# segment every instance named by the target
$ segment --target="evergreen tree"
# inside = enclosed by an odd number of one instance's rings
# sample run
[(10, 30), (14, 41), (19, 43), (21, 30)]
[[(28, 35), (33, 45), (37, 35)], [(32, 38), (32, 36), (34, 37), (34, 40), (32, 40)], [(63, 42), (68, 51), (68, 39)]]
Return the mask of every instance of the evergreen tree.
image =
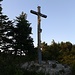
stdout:
[(17, 55), (17, 53), (21, 53), (19, 54), (26, 53), (24, 54), (29, 55), (33, 53), (34, 49), (33, 40), (30, 35), (33, 33), (31, 33), (32, 29), (30, 26), (30, 24), (26, 19), (26, 14), (22, 12), (22, 14), (18, 17), (16, 17), (16, 23), (14, 33), (15, 34), (14, 37), (15, 40), (14, 45), (15, 55)]
[(6, 29), (6, 35), (5, 40), (6, 38), (5, 42), (6, 40), (7, 46), (6, 44), (7, 52), (11, 53), (10, 52), (12, 53), (13, 49), (14, 37), (13, 39), (14, 33), (14, 27), (13, 22), (9, 20), (7, 23), (8, 23)]
[[(12, 20), (11, 22), (8, 17), (6, 16), (8, 15), (3, 15), (2, 10), (1, 4), (0, 5), (0, 49), (4, 51), (4, 52), (8, 52), (9, 48), (12, 48), (10, 47), (11, 43), (10, 40), (12, 40), (8, 38), (10, 37), (6, 35), (11, 31), (12, 24)], [(3, 1), (1, 0), (0, 0), (0, 2)]]
[(7, 22), (8, 19), (7, 16), (2, 14), (2, 8), (0, 3), (0, 46), (2, 50), (6, 50), (5, 49), (6, 42), (4, 41), (5, 39), (5, 35)]

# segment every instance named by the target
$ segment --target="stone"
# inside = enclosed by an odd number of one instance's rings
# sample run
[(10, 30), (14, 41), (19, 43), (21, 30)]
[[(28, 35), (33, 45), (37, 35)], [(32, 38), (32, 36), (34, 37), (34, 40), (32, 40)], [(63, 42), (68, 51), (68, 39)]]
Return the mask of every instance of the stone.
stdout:
[(26, 69), (27, 69), (28, 65), (29, 65), (28, 62), (26, 62), (20, 67)]
[(71, 68), (67, 65), (61, 64), (56, 61), (52, 61), (48, 60), (49, 61), (42, 61), (41, 65), (40, 63), (39, 65), (38, 63), (34, 61), (28, 62), (26, 62), (20, 67), (23, 68), (29, 71), (34, 71), (38, 73), (38, 72), (42, 72), (46, 74), (45, 75), (49, 74), (50, 75), (70, 75), (71, 73)]

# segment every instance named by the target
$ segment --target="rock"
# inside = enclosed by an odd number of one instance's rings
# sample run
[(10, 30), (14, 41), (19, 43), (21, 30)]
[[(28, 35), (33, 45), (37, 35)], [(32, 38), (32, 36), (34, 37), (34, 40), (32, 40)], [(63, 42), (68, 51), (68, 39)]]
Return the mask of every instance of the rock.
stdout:
[(41, 65), (36, 62), (33, 61), (24, 63), (21, 67), (22, 68), (23, 68), (29, 71), (34, 71), (38, 73), (38, 72), (42, 72), (46, 74), (45, 75), (49, 74), (50, 75), (70, 75), (71, 73), (71, 68), (69, 66), (65, 65), (63, 65), (57, 62), (58, 61), (53, 61), (47, 60), (49, 61), (42, 61), (42, 64)]
[(29, 65), (27, 61), (26, 63), (25, 63), (20, 67), (26, 69), (27, 69), (28, 65)]

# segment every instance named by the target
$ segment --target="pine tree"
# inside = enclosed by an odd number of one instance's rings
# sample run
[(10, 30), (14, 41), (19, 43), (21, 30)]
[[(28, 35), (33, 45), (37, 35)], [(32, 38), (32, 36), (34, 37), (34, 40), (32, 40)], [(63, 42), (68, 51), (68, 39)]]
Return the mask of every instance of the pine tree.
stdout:
[(14, 32), (15, 36), (14, 35), (15, 40), (14, 46), (15, 54), (16, 56), (19, 52), (20, 54), (25, 53), (27, 55), (29, 55), (33, 53), (34, 49), (33, 40), (30, 35), (33, 33), (31, 33), (32, 29), (30, 26), (30, 24), (26, 19), (26, 14), (22, 12), (22, 14), (18, 17), (16, 17), (16, 21), (15, 34)]
[[(7, 35), (11, 30), (12, 25), (12, 21), (10, 21), (8, 17), (6, 16), (8, 15), (3, 15), (2, 10), (1, 3), (0, 5), (0, 46), (1, 52), (3, 49), (4, 52), (8, 52), (9, 48), (12, 48), (10, 47), (11, 43), (10, 45), (11, 41), (10, 43), (11, 39), (10, 40), (8, 35)], [(0, 0), (0, 2), (3, 1), (1, 0)]]

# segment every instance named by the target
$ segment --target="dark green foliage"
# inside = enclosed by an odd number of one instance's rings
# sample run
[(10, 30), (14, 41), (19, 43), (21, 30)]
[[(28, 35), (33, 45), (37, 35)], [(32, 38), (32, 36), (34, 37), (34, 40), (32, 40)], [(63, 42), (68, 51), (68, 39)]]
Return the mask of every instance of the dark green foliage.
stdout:
[(47, 45), (44, 41), (44, 43), (42, 43), (42, 47), (43, 59), (52, 60), (57, 60), (59, 55), (59, 45), (57, 43), (56, 44), (54, 40), (51, 45)]
[(21, 63), (24, 63), (31, 60), (26, 58), (28, 57), (22, 56), (17, 56), (14, 60), (14, 56), (12, 55), (10, 55), (6, 53), (0, 53), (0, 75), (45, 75), (45, 74), (41, 72), (40, 73), (36, 73), (35, 71), (28, 72), (30, 71), (25, 70), (20, 68)]
[(12, 21), (10, 21), (8, 17), (6, 16), (8, 15), (3, 15), (2, 10), (1, 4), (0, 6), (0, 50), (2, 50), (6, 53), (9, 53), (9, 48), (13, 48), (12, 47), (13, 40), (9, 38), (11, 35), (7, 35), (12, 32), (13, 25)]
[(14, 38), (15, 40), (14, 45), (15, 55), (17, 55), (19, 51), (20, 55), (22, 54), (22, 50), (23, 52), (24, 53), (27, 55), (30, 55), (34, 53), (34, 49), (33, 40), (30, 35), (31, 33), (32, 27), (31, 29), (30, 24), (26, 19), (26, 13), (25, 15), (22, 11), (22, 14), (18, 17), (16, 17), (16, 24), (14, 30), (14, 35), (15, 33)]
[(0, 3), (0, 44), (1, 50), (6, 50), (6, 33), (7, 29), (6, 29), (8, 22), (7, 24), (8, 18), (7, 16), (2, 14), (2, 8)]
[[(26, 19), (26, 13), (25, 15), (22, 11), (22, 13), (18, 18), (17, 16), (14, 24), (11, 20), (10, 22), (9, 17), (8, 19), (7, 15), (3, 15), (2, 10), (1, 4), (0, 6), (0, 50), (4, 52), (4, 53), (8, 53), (12, 54), (14, 51), (15, 55), (24, 55), (22, 54), (29, 55), (31, 58), (31, 56), (36, 54), (35, 53), (33, 42), (33, 39), (31, 37), (32, 31), (31, 33), (32, 29), (30, 26), (30, 24)], [(14, 25), (15, 24), (17, 25)]]
[(69, 42), (65, 42), (57, 43), (53, 40), (51, 44), (52, 45), (46, 45), (48, 44), (44, 42), (43, 44), (42, 42), (42, 50), (43, 56), (43, 60), (56, 60), (60, 62), (61, 63), (66, 64), (70, 66), (71, 66), (73, 73), (75, 75), (75, 45), (73, 45), (73, 44)]

